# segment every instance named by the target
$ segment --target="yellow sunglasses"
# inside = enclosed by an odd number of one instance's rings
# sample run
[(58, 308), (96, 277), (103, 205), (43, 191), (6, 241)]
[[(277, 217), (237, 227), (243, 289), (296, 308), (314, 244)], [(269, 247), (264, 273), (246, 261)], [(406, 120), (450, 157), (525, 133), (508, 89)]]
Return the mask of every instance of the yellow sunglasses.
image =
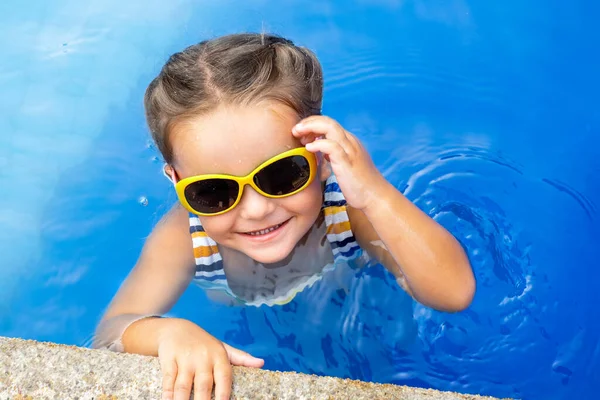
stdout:
[(291, 196), (306, 188), (315, 178), (317, 166), (316, 156), (303, 147), (299, 147), (279, 154), (264, 162), (246, 176), (236, 176), (221, 174), (208, 174), (194, 176), (182, 179), (175, 183), (175, 187), (179, 200), (188, 211), (201, 216), (213, 216), (225, 213), (232, 209), (240, 202), (245, 185), (249, 185), (259, 193), (268, 198), (281, 198)]

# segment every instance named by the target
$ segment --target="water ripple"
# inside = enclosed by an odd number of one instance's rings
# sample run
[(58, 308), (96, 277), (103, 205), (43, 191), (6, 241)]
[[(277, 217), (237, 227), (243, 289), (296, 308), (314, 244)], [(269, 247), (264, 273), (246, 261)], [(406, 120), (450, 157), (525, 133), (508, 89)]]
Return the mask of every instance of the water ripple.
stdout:
[[(533, 366), (536, 355), (556, 353), (556, 328), (553, 323), (559, 298), (569, 296), (568, 289), (561, 286), (564, 272), (553, 271), (555, 276), (550, 277), (541, 261), (542, 255), (552, 250), (531, 239), (544, 236), (544, 226), (554, 223), (546, 218), (553, 213), (552, 193), (543, 188), (552, 187), (570, 195), (589, 219), (595, 212), (595, 206), (579, 192), (562, 183), (529, 175), (523, 165), (498, 152), (483, 147), (467, 146), (458, 148), (444, 148), (428, 151), (429, 161), (420, 160), (406, 180), (398, 179), (402, 163), (393, 163), (386, 175), (398, 187), (405, 187), (404, 194), (425, 212), (453, 233), (466, 250), (474, 270), (478, 284), (477, 294), (473, 306), (466, 312), (450, 316), (438, 313), (417, 304), (414, 315), (418, 325), (422, 363), (418, 364), (432, 386), (446, 387), (448, 381), (464, 389), (477, 382), (476, 391), (497, 393), (500, 386), (509, 393), (519, 393), (521, 388), (534, 383), (537, 377), (508, 383), (503, 377), (516, 374), (525, 377)], [(548, 385), (566, 386), (573, 378), (573, 360), (582, 354), (581, 346), (571, 345), (566, 351), (567, 356), (538, 360), (554, 373), (555, 380)], [(512, 360), (521, 360), (519, 365), (502, 367), (501, 358), (509, 353)], [(571, 338), (562, 338), (560, 342), (577, 343), (577, 332)], [(410, 382), (405, 373), (399, 383)], [(576, 213), (570, 213), (576, 219)]]
[(578, 203), (588, 216), (590, 220), (593, 220), (593, 215), (597, 214), (596, 213), (596, 205), (580, 192), (564, 183), (551, 179), (543, 178), (542, 180), (543, 182), (568, 195), (572, 198)]
[(478, 68), (473, 60), (463, 60), (473, 67), (467, 76), (462, 68), (449, 68), (444, 64), (436, 65), (425, 61), (427, 57), (420, 48), (405, 48), (400, 45), (391, 58), (375, 51), (365, 52), (353, 55), (347, 59), (338, 59), (331, 65), (325, 63), (326, 87), (327, 95), (335, 96), (337, 92), (351, 90), (355, 93), (366, 89), (400, 87), (410, 87), (420, 91), (439, 91), (479, 102), (486, 102), (498, 105), (500, 100), (504, 98), (506, 89), (499, 85), (493, 73), (482, 64)]

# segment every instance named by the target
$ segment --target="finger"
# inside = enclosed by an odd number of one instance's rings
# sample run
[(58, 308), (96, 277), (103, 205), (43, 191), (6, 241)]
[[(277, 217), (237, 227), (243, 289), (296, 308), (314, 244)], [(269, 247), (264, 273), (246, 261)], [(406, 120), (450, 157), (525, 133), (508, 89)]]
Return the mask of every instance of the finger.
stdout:
[(215, 363), (214, 372), (215, 394), (215, 400), (226, 400), (230, 398), (231, 391), (232, 385), (232, 368), (228, 358), (225, 357), (224, 359)]
[[(300, 126), (296, 128), (298, 132), (311, 132), (307, 135), (300, 138), (301, 142), (304, 137), (326, 138), (335, 141), (349, 154), (354, 154), (356, 146), (354, 142), (350, 140), (351, 134), (349, 133), (334, 120), (326, 117), (322, 117), (319, 119), (314, 119), (306, 122), (302, 121)], [(317, 140), (306, 140), (305, 145), (313, 142)]]
[(346, 140), (346, 131), (338, 122), (328, 117), (320, 116), (318, 117), (310, 117), (300, 122), (292, 128), (292, 133), (297, 137), (301, 137), (309, 134), (325, 136), (326, 138), (338, 141)]
[[(195, 374), (194, 381), (194, 400), (210, 400), (213, 386), (213, 379), (212, 370), (202, 370), (198, 369)], [(189, 400), (189, 393), (188, 398)]]
[(184, 367), (180, 364), (178, 364), (178, 371), (174, 386), (174, 400), (189, 400), (192, 388), (192, 384), (194, 379), (194, 370), (188, 367)]
[(307, 130), (301, 128), (314, 119), (322, 118), (326, 118), (322, 116), (310, 116), (308, 117), (303, 119), (296, 123), (296, 125), (292, 127), (292, 132), (293, 136), (300, 138), (301, 137), (306, 136), (311, 134), (311, 132)]
[(346, 152), (338, 142), (328, 139), (323, 139), (308, 144), (305, 146), (308, 151), (315, 153), (320, 152), (326, 155), (329, 161), (334, 162), (341, 163), (350, 163), (350, 158)]
[(310, 143), (323, 137), (323, 135), (314, 133), (309, 131), (305, 131), (299, 132), (292, 131), (293, 136), (297, 139), (299, 140), (300, 144), (304, 146), (308, 143)]
[(303, 145), (305, 145), (314, 141), (319, 137), (321, 137), (321, 135), (316, 135), (312, 133), (308, 133), (305, 135), (300, 137), (300, 143)]
[(261, 368), (264, 364), (264, 360), (253, 356), (248, 353), (223, 343), (228, 355), (230, 363), (237, 366), (244, 366), (248, 367)]
[(335, 120), (325, 115), (311, 115), (299, 121), (299, 123), (306, 122), (311, 122), (317, 120), (322, 120), (324, 119), (336, 122)]
[(175, 381), (177, 374), (177, 365), (174, 359), (170, 359), (166, 360), (163, 358), (159, 358), (162, 374), (162, 400), (172, 400), (174, 396), (174, 387)]

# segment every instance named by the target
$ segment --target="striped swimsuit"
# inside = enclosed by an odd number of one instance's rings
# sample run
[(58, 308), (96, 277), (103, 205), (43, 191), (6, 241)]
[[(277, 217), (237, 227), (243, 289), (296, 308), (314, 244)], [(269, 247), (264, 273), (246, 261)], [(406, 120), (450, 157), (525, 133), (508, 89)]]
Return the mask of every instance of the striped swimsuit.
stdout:
[(324, 267), (320, 273), (305, 277), (293, 287), (282, 294), (268, 298), (261, 298), (250, 301), (242, 299), (233, 292), (229, 286), (223, 266), (223, 260), (216, 242), (207, 235), (202, 226), (198, 217), (190, 213), (190, 231), (192, 238), (196, 268), (194, 283), (206, 290), (219, 290), (226, 293), (242, 304), (259, 306), (263, 304), (271, 305), (284, 304), (292, 300), (297, 293), (312, 285), (321, 278), (322, 274), (333, 269), (336, 263), (345, 262), (356, 259), (362, 254), (362, 250), (357, 243), (351, 229), (350, 223), (346, 209), (346, 202), (333, 173), (326, 183), (324, 193), (324, 202), (322, 208), (326, 226), (326, 236), (332, 250), (334, 262)]

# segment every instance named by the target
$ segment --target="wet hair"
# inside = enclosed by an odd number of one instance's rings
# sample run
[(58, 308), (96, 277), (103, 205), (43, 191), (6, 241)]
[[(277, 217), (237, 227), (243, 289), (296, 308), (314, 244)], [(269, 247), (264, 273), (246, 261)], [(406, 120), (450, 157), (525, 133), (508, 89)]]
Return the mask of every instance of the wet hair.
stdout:
[(247, 106), (263, 100), (272, 100), (290, 107), (302, 118), (321, 113), (323, 82), (321, 66), (314, 53), (306, 48), (297, 46), (291, 41), (276, 35), (245, 33), (224, 36), (201, 42), (172, 55), (157, 76), (148, 86), (144, 99), (146, 119), (154, 141), (168, 164), (173, 162), (173, 154), (169, 139), (174, 127), (178, 124), (191, 118), (208, 113), (223, 105), (234, 105)]

